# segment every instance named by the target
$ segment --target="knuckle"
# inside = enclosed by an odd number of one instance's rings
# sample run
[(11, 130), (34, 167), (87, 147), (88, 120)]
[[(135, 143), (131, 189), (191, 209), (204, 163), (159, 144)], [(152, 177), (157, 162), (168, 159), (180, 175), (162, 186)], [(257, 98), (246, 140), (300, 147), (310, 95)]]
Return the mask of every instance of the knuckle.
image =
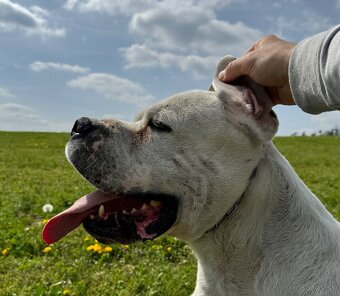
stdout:
[(268, 39), (268, 40), (277, 39), (278, 37), (277, 36), (273, 34), (270, 34), (264, 37)]

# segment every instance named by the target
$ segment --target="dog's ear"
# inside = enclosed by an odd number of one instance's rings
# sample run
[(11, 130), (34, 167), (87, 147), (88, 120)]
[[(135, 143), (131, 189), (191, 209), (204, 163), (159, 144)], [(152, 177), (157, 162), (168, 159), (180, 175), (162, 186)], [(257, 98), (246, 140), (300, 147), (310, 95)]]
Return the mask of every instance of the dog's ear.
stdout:
[(219, 80), (218, 77), (219, 73), (226, 68), (229, 63), (235, 59), (235, 57), (229, 56), (225, 56), (218, 64), (212, 84), (209, 89), (211, 91), (215, 91), (218, 98), (222, 101), (229, 120), (241, 128), (246, 133), (250, 136), (262, 142), (270, 141), (277, 131), (278, 125), (278, 121), (276, 115), (272, 110), (272, 103), (265, 90), (263, 87), (257, 84), (248, 77), (241, 77), (231, 84), (227, 84)]

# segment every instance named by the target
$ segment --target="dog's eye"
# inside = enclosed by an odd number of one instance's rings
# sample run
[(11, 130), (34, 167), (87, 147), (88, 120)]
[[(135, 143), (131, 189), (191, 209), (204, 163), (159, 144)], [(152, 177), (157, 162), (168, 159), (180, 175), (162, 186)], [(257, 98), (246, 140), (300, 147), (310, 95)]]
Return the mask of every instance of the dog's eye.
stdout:
[(170, 132), (172, 131), (171, 127), (170, 127), (166, 125), (162, 122), (155, 119), (150, 119), (148, 123), (149, 127), (156, 130), (164, 132)]

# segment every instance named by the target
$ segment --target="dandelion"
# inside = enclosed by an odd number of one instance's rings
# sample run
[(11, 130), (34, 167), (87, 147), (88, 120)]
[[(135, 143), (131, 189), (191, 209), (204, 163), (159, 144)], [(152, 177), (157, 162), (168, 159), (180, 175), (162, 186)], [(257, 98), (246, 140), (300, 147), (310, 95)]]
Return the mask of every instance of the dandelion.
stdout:
[(129, 248), (129, 245), (122, 245), (122, 248), (126, 250), (130, 249)]
[(99, 244), (95, 244), (93, 250), (96, 252), (100, 251), (102, 248)]
[(52, 248), (50, 247), (46, 247), (42, 250), (44, 251), (42, 252), (46, 254), (51, 252), (52, 250)]
[(94, 247), (95, 246), (91, 245), (87, 247), (86, 250), (89, 251), (93, 251)]
[(42, 209), (44, 213), (48, 213), (53, 211), (53, 206), (50, 204), (45, 204), (42, 208)]
[(6, 249), (3, 249), (1, 253), (2, 253), (3, 257), (4, 256), (10, 255), (9, 254), (10, 249), (8, 248), (4, 248)]
[(108, 252), (106, 253), (112, 252), (113, 248), (112, 250), (112, 247), (105, 247), (104, 250), (104, 252)]
[(172, 250), (171, 246), (170, 248), (169, 246), (166, 250), (170, 253)]
[(96, 243), (96, 244), (88, 246), (86, 250), (89, 251), (91, 251), (101, 253), (102, 251), (102, 247), (100, 245)]
[(71, 295), (71, 291), (67, 289), (63, 290), (63, 295)]
[(44, 219), (40, 222), (44, 225), (50, 220), (48, 219)]

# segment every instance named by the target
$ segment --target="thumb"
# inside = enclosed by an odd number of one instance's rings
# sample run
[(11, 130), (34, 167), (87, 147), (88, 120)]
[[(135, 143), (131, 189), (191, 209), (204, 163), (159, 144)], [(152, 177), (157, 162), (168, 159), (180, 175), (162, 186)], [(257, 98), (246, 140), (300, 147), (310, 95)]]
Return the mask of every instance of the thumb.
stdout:
[(239, 77), (243, 75), (247, 75), (249, 67), (248, 68), (249, 60), (246, 55), (243, 56), (229, 63), (226, 68), (222, 71), (220, 72), (218, 77), (221, 81), (226, 82), (230, 82), (235, 80)]

